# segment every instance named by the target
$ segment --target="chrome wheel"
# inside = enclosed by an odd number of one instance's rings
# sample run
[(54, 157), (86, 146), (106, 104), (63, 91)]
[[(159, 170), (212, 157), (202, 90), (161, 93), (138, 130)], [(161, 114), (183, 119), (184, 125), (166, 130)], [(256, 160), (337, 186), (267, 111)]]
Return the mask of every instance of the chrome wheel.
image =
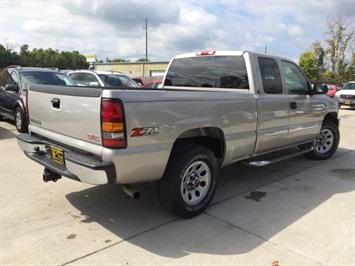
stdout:
[(217, 187), (219, 164), (217, 159), (214, 153), (206, 147), (195, 144), (181, 143), (173, 150), (166, 169), (163, 176), (158, 182), (158, 198), (163, 207), (172, 212), (184, 218), (191, 218), (203, 212), (208, 206), (212, 200)]
[(209, 167), (205, 162), (201, 161), (196, 161), (188, 167), (183, 176), (181, 184), (181, 195), (183, 199), (187, 204), (191, 205), (196, 204), (203, 200), (209, 189), (211, 181), (211, 171)]
[(17, 108), (15, 116), (15, 120), (16, 126), (19, 131), (22, 129), (22, 124), (23, 124), (21, 111), (18, 109)]
[(323, 154), (329, 152), (332, 148), (335, 140), (333, 132), (329, 129), (325, 128), (320, 131), (315, 141), (314, 148), (319, 154)]

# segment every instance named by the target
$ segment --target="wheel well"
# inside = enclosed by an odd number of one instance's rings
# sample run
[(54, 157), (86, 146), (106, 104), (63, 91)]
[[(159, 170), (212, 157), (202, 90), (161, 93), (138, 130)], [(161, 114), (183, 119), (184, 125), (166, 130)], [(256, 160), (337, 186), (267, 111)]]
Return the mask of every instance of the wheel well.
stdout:
[(225, 154), (225, 141), (223, 131), (218, 128), (210, 127), (194, 129), (185, 132), (178, 137), (173, 146), (172, 152), (178, 147), (183, 144), (197, 144), (209, 148), (215, 155), (220, 164), (222, 164)]
[(24, 113), (24, 109), (22, 104), (18, 101), (14, 104), (13, 111), (14, 114), (16, 110), (19, 106)]
[(338, 127), (339, 127), (339, 121), (337, 117), (337, 114), (335, 113), (328, 113), (325, 117), (323, 121), (324, 124), (324, 121), (329, 121), (333, 123)]

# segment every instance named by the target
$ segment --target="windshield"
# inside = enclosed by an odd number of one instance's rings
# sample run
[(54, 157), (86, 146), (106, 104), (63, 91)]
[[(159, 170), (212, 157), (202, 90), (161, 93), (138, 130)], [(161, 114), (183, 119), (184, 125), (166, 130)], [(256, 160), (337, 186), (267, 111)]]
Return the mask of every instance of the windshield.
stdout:
[(99, 74), (100, 79), (105, 83), (105, 86), (122, 86), (139, 88), (140, 87), (137, 83), (127, 76), (123, 75), (111, 74)]
[(355, 82), (353, 83), (354, 82), (350, 83), (349, 83), (344, 86), (343, 90), (355, 90)]
[(26, 72), (28, 71), (21, 73), (20, 74), (21, 83), (21, 87), (24, 91), (28, 89), (29, 85), (34, 84), (44, 84), (53, 85), (72, 86), (77, 86), (76, 82), (70, 77), (64, 74), (55, 72), (33, 71)]
[(335, 90), (335, 85), (332, 85), (328, 84), (327, 86), (329, 91), (331, 91)]

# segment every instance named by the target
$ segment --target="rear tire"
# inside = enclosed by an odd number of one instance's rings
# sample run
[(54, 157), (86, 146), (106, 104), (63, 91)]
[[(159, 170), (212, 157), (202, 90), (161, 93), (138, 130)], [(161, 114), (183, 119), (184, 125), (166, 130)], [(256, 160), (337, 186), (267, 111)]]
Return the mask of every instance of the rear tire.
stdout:
[(28, 129), (26, 119), (26, 117), (24, 113), (20, 107), (17, 107), (14, 114), (15, 121), (15, 125), (18, 132), (22, 133), (26, 133)]
[(167, 210), (174, 213), (183, 218), (191, 218), (200, 214), (206, 209), (212, 200), (216, 190), (217, 186), (218, 171), (219, 167), (217, 159), (213, 152), (209, 149), (205, 147), (196, 145), (186, 145), (174, 150), (169, 161), (163, 177), (157, 182), (158, 186), (158, 198), (162, 206)]
[(322, 126), (314, 142), (314, 150), (310, 152), (305, 154), (308, 158), (315, 160), (325, 160), (331, 157), (336, 151), (338, 147), (340, 139), (340, 136), (338, 127), (332, 122), (328, 121), (324, 121)]

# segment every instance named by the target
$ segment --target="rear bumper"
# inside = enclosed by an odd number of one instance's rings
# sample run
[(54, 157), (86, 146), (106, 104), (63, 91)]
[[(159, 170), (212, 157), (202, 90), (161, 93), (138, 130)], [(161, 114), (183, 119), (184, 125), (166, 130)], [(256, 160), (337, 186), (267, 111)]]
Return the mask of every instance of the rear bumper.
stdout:
[[(112, 184), (116, 182), (116, 177), (114, 165), (111, 163), (103, 162), (98, 158), (66, 147), (62, 147), (45, 139), (29, 134), (18, 134), (17, 137), (18, 144), (27, 157), (49, 169), (56, 173), (74, 180), (89, 184), (99, 185), (100, 184)], [(50, 146), (56, 147), (62, 150), (64, 155), (64, 163), (63, 165), (56, 162), (51, 158)]]

